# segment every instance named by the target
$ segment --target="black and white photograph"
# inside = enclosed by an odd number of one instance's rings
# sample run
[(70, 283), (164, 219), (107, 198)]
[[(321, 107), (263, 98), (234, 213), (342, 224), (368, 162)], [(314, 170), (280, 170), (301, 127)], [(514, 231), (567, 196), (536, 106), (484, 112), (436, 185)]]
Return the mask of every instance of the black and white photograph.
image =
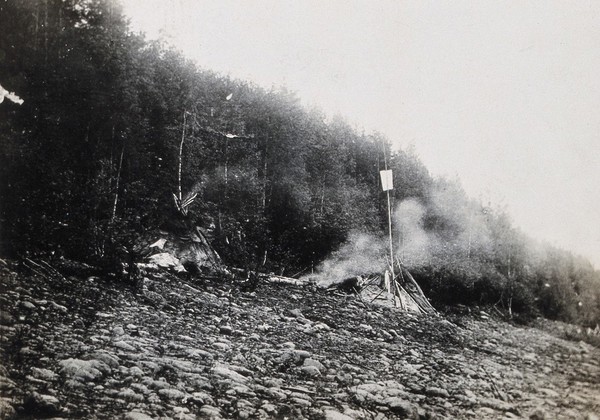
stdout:
[(585, 0), (0, 0), (0, 419), (58, 419), (185, 420), (201, 419), (416, 420), (473, 419), (600, 420), (600, 1)]

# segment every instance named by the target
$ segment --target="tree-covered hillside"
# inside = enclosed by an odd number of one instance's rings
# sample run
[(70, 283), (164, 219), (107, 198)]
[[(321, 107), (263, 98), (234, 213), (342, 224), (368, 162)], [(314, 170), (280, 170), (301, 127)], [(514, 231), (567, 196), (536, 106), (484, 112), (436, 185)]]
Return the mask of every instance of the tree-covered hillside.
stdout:
[(386, 165), (394, 171), (393, 202), (398, 254), (425, 286), (425, 292), (438, 303), (482, 303), (592, 325), (600, 321), (600, 273), (587, 261), (562, 250), (537, 244), (522, 234), (502, 211), (469, 199), (456, 182), (433, 178), (412, 150), (393, 150), (388, 139), (378, 134), (361, 133), (340, 118), (329, 119), (321, 111), (304, 109), (295, 95), (282, 89), (268, 90), (200, 68), (171, 49), (131, 32), (117, 2), (109, 0), (8, 0), (0, 3), (0, 85), (24, 99), (22, 106), (7, 100), (0, 104), (0, 193), (1, 253), (8, 256), (49, 254), (99, 264), (115, 255), (121, 248), (129, 249), (148, 232), (168, 227), (177, 213), (174, 196), (183, 201), (196, 195), (187, 212), (191, 221), (205, 229), (228, 264), (291, 275), (313, 271), (332, 255), (340, 264), (359, 253), (377, 264), (385, 257), (387, 209), (378, 174)]

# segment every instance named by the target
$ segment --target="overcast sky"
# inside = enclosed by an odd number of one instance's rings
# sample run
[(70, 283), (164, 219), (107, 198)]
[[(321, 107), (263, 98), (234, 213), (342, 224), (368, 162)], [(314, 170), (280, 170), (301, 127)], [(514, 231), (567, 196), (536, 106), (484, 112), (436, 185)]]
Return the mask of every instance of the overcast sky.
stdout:
[(339, 113), (356, 127), (383, 133), (399, 147), (413, 146), (432, 174), (458, 177), (470, 196), (505, 206), (517, 226), (532, 236), (587, 257), (600, 269), (600, 1), (460, 1), (238, 0), (124, 0), (126, 14), (131, 17), (133, 29), (145, 31), (150, 38), (162, 36), (203, 67), (268, 87), (284, 85), (299, 95), (306, 105), (316, 105), (331, 115)]

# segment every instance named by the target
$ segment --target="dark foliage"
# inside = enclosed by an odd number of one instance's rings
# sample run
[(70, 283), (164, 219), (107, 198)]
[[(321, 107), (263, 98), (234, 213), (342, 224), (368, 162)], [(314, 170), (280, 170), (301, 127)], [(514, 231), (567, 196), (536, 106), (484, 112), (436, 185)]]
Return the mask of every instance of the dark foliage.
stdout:
[(117, 3), (109, 0), (10, 0), (0, 3), (0, 83), (26, 100), (22, 106), (6, 100), (0, 106), (0, 252), (4, 255), (50, 254), (105, 266), (109, 272), (134, 253), (135, 245), (146, 232), (169, 225), (175, 211), (173, 194), (185, 197), (198, 194), (189, 207), (189, 219), (207, 230), (213, 244), (230, 265), (290, 275), (312, 268), (344, 243), (351, 232), (360, 231), (383, 237), (387, 225), (385, 196), (381, 192), (378, 172), (387, 164), (395, 173), (392, 200), (397, 208), (408, 202), (419, 203), (423, 211), (416, 223), (429, 242), (419, 258), (405, 261), (435, 301), (442, 303), (488, 303), (523, 312), (541, 311), (545, 316), (593, 325), (600, 320), (600, 274), (587, 262), (564, 251), (537, 245), (512, 227), (503, 213), (469, 200), (456, 183), (433, 179), (412, 150), (391, 150), (389, 141), (377, 134), (360, 134), (339, 118), (328, 121), (321, 112), (302, 108), (294, 94), (283, 90), (266, 90), (201, 69), (171, 50), (131, 33)]

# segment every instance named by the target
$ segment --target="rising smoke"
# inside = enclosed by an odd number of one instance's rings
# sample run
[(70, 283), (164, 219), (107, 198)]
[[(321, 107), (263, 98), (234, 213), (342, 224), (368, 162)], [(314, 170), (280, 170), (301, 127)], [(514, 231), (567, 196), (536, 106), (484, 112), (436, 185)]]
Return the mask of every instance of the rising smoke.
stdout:
[[(434, 184), (430, 191), (426, 202), (413, 198), (406, 199), (396, 205), (393, 213), (394, 239), (394, 254), (409, 268), (419, 268), (434, 265), (456, 264), (460, 261), (467, 261), (490, 250), (492, 243), (485, 210), (477, 203), (468, 199), (460, 187), (454, 184), (445, 182)], [(308, 276), (324, 287), (354, 276), (382, 272), (387, 266), (389, 259), (388, 235), (379, 236), (362, 232), (353, 232), (339, 250), (318, 266), (315, 274)]]
[(368, 274), (382, 271), (386, 263), (386, 244), (383, 239), (371, 234), (354, 232), (349, 235), (348, 240), (329, 258), (320, 264), (314, 274), (306, 277), (316, 281), (318, 285), (327, 287), (332, 284), (339, 283), (348, 278), (360, 275)]
[(398, 240), (398, 256), (408, 267), (417, 268), (434, 265), (454, 264), (460, 261), (470, 260), (477, 255), (485, 254), (491, 250), (492, 242), (487, 219), (487, 210), (477, 203), (467, 199), (463, 192), (452, 184), (443, 183), (435, 186), (430, 192), (427, 204), (415, 199), (408, 199), (401, 202), (397, 207), (394, 213), (395, 235)]

